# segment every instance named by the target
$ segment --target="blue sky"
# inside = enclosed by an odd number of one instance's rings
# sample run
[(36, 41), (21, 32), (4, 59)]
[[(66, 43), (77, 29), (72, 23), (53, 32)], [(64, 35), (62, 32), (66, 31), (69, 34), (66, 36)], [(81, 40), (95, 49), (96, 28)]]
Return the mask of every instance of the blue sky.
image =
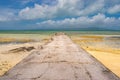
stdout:
[(120, 30), (120, 0), (0, 0), (0, 30), (17, 30), (36, 29), (81, 29), (79, 30), (84, 29), (97, 29)]

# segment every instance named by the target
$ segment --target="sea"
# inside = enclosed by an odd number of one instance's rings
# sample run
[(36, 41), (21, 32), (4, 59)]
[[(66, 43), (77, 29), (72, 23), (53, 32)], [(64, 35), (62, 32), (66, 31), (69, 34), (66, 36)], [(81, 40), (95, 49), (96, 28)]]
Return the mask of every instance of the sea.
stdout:
[(23, 43), (23, 40), (28, 39), (30, 39), (30, 41), (37, 41), (41, 40), (45, 38), (48, 38), (58, 32), (62, 32), (68, 35), (69, 36), (73, 36), (88, 35), (117, 35), (117, 39), (118, 37), (120, 40), (120, 31), (80, 31), (76, 30), (76, 31), (69, 30), (69, 31), (62, 30), (56, 31), (58, 30), (1, 30), (0, 33), (0, 44), (4, 44), (8, 43), (6, 44), (13, 43)]
[(104, 35), (120, 35), (120, 31), (84, 31), (74, 30), (76, 31), (72, 30), (74, 31), (70, 30), (67, 31), (61, 30), (56, 31), (58, 30), (0, 30), (0, 34), (53, 34), (57, 32), (63, 32), (69, 34), (91, 34)]

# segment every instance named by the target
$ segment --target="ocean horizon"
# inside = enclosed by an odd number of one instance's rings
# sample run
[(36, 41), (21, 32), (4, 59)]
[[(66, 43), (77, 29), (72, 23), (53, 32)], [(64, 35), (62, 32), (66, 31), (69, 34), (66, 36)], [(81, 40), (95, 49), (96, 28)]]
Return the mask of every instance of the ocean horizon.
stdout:
[(69, 34), (92, 34), (105, 35), (120, 35), (120, 31), (119, 30), (115, 31), (117, 30), (109, 30), (111, 31), (107, 30), (106, 31), (104, 30), (100, 31), (98, 30), (94, 31), (96, 30), (93, 31), (89, 30), (91, 31), (87, 30), (89, 31), (85, 30), (0, 30), (0, 34), (50, 34), (58, 32), (63, 32)]

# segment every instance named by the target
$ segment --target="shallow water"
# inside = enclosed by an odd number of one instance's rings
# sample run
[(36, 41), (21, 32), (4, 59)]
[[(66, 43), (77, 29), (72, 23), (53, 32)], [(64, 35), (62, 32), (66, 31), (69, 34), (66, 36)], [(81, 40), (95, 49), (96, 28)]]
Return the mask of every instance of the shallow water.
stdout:
[(120, 59), (120, 35), (91, 35), (93, 36), (89, 35), (85, 36), (82, 35), (82, 38), (81, 35), (78, 36), (72, 36), (72, 40), (81, 47), (83, 48), (97, 59), (103, 64), (117, 75), (120, 77), (120, 61), (119, 63)]
[(0, 44), (19, 44), (31, 42), (37, 42), (42, 41), (42, 40), (47, 38), (47, 39), (51, 37), (51, 35), (45, 34), (7, 34), (9, 33), (5, 34), (7, 33), (2, 34), (4, 33), (0, 34)]

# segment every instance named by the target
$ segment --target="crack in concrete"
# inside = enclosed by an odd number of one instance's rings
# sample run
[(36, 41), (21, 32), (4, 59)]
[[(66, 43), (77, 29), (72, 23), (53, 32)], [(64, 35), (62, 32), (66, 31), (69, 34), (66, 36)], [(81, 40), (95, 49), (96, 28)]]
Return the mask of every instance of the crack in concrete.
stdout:
[(90, 80), (93, 80), (92, 77), (91, 73), (89, 72), (85, 66), (84, 66), (86, 73), (88, 76)]
[(50, 64), (48, 64), (48, 68), (39, 76), (34, 78), (31, 78), (31, 80), (36, 80), (41, 78), (50, 68)]
[(78, 80), (78, 78), (77, 74), (75, 70), (76, 67), (71, 64), (72, 69), (74, 72), (74, 76), (75, 80)]

